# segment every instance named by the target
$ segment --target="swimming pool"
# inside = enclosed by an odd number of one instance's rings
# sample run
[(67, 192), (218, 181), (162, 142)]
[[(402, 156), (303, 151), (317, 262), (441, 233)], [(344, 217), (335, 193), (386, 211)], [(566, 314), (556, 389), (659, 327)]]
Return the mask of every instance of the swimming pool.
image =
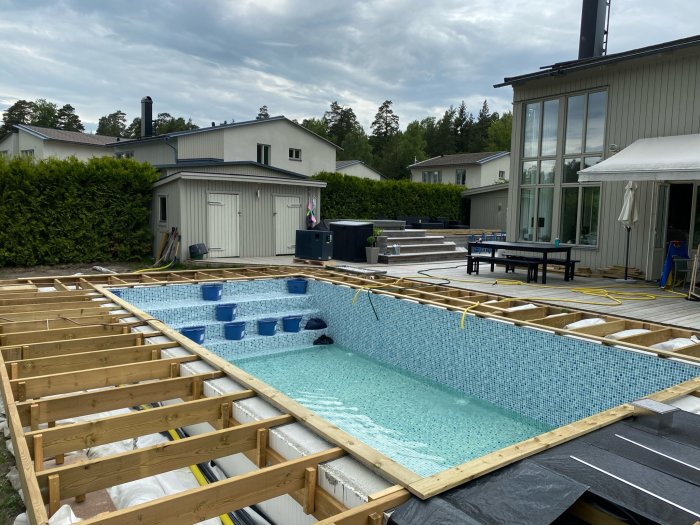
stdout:
[[(242, 341), (223, 340), (221, 324), (213, 321), (213, 303), (200, 300), (199, 285), (142, 287), (124, 290), (122, 298), (178, 329), (191, 323), (206, 325), (205, 347), (286, 392), (311, 409), (331, 419), (329, 405), (339, 409), (335, 413), (351, 412), (359, 417), (347, 427), (371, 419), (370, 432), (359, 438), (422, 475), (460, 463), (484, 453), (484, 441), (490, 441), (494, 450), (552, 427), (561, 426), (698, 376), (697, 366), (658, 358), (490, 319), (467, 316), (460, 328), (461, 313), (383, 295), (361, 293), (355, 302), (356, 289), (312, 279), (306, 295), (287, 294), (284, 279), (224, 282), (224, 300), (239, 304), (239, 317), (248, 323), (248, 334)], [(295, 313), (303, 315), (302, 326), (310, 317), (322, 317), (328, 324), (327, 330), (281, 333), (269, 338), (256, 333), (255, 321), (262, 317), (279, 317)], [(339, 399), (342, 390), (347, 396), (363, 386), (363, 377), (370, 377), (390, 396), (392, 391), (401, 393), (394, 397), (420, 407), (410, 418), (401, 418), (401, 406), (373, 403), (375, 396), (362, 406), (351, 396)], [(453, 414), (467, 412), (455, 401), (461, 394), (477, 421), (460, 420), (441, 443), (432, 442), (417, 435), (400, 425), (419, 427), (435, 413), (442, 414), (440, 432), (451, 424)], [(495, 413), (511, 414), (511, 432), (499, 437), (482, 433)], [(321, 333), (329, 334), (343, 350), (306, 350)], [(407, 397), (417, 390), (416, 379), (450, 394), (445, 398), (435, 397), (435, 392)], [(495, 406), (496, 410), (486, 417), (472, 397)], [(334, 378), (322, 372), (329, 369), (344, 370), (351, 363), (354, 371)], [(392, 440), (414, 446), (391, 451)], [(323, 368), (315, 367), (320, 358), (337, 358)], [(328, 398), (328, 392), (335, 383), (334, 398)], [(466, 435), (473, 441), (461, 449)], [(396, 373), (403, 378), (386, 381)]]

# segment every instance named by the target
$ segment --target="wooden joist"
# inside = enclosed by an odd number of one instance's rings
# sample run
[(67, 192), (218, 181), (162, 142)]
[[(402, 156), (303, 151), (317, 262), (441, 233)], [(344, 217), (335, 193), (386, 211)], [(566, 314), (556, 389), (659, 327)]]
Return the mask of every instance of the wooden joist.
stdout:
[[(129, 317), (129, 314), (111, 314), (107, 311), (89, 316), (51, 318), (37, 320), (17, 321), (7, 321), (3, 322), (0, 318), (0, 334), (7, 334), (19, 332), (42, 331), (53, 330), (63, 328), (86, 326), (112, 324), (119, 323), (122, 318)], [(122, 323), (127, 327), (130, 323)]]
[(0, 334), (0, 346), (14, 346), (34, 343), (77, 339), (112, 334), (121, 334), (130, 332), (131, 326), (119, 323), (106, 324), (79, 326), (74, 325), (69, 327), (46, 329), (38, 331), (34, 330), (25, 332), (4, 333)]
[(143, 333), (134, 332), (124, 334), (89, 337), (85, 338), (24, 344), (23, 345), (3, 347), (0, 350), (5, 359), (12, 360), (42, 357), (60, 356), (75, 353), (88, 352), (145, 344), (144, 338), (158, 335), (158, 333)]

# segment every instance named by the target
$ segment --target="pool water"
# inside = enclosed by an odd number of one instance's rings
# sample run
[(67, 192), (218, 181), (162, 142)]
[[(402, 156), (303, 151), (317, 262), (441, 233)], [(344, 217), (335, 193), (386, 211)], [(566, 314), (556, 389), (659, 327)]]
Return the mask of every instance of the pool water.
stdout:
[(269, 384), (350, 434), (356, 437), (417, 474), (426, 476), (550, 430), (550, 426), (502, 409), (488, 403), (335, 345), (329, 345), (258, 357), (231, 360), (238, 366)]

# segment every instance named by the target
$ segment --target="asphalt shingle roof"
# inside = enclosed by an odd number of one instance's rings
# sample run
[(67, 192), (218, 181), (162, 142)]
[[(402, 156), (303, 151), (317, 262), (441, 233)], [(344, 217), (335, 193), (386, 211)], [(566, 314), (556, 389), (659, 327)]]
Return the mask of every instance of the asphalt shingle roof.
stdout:
[(80, 132), (68, 131), (57, 129), (22, 124), (15, 127), (33, 132), (42, 136), (46, 139), (92, 145), (103, 146), (109, 143), (115, 142), (118, 138), (108, 136), (88, 134)]
[(440, 156), (413, 164), (408, 167), (412, 168), (440, 166), (467, 165), (470, 164), (479, 164), (491, 157), (501, 157), (509, 152), (499, 151), (501, 152), (460, 153), (458, 154)]

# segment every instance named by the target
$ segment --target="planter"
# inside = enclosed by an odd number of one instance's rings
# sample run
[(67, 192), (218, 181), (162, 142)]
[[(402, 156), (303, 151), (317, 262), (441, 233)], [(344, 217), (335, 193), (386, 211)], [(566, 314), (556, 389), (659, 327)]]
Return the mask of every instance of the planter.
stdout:
[(367, 263), (372, 264), (378, 264), (379, 247), (366, 247), (366, 257)]

